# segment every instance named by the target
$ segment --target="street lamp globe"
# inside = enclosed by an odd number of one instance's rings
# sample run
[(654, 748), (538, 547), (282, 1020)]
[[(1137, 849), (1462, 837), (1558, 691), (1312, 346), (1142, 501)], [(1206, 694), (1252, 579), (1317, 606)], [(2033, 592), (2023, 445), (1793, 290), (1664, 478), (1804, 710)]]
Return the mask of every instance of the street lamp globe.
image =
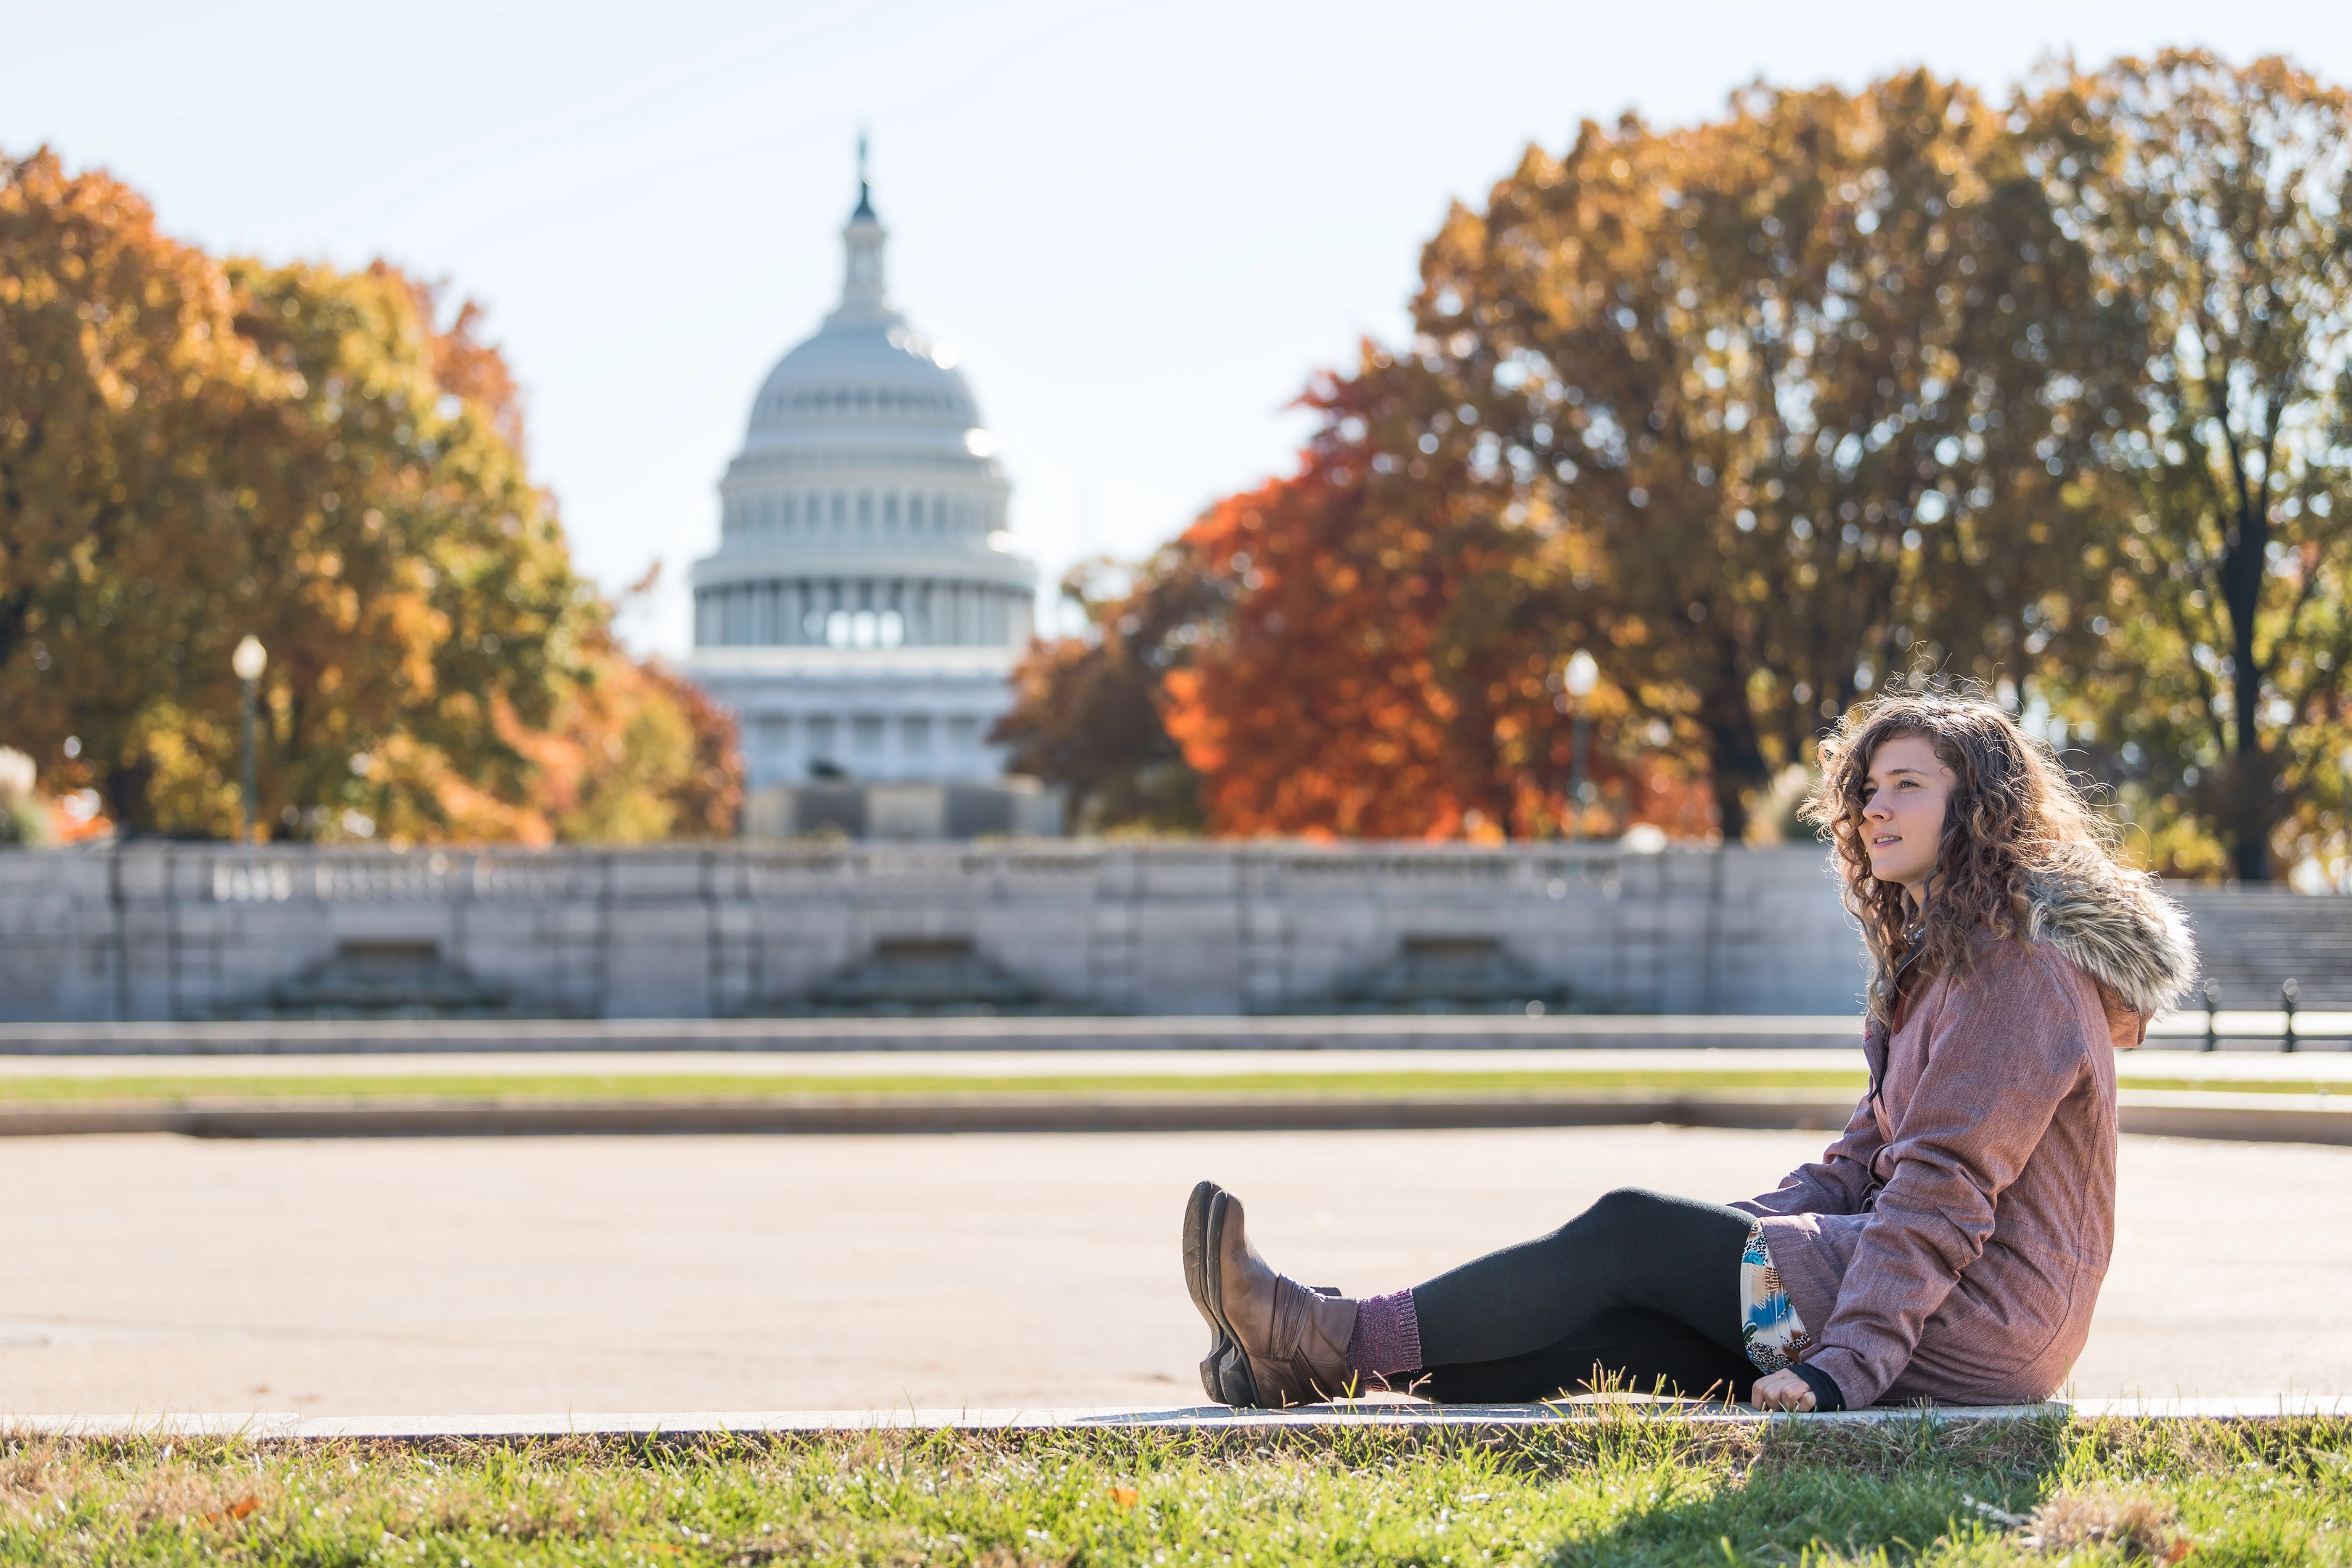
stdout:
[(1562, 676), (1564, 690), (1571, 696), (1580, 699), (1590, 695), (1596, 688), (1600, 674), (1597, 664), (1589, 652), (1579, 650), (1567, 661)]
[(231, 668), (241, 682), (242, 755), (240, 774), (242, 830), (239, 842), (248, 844), (254, 841), (257, 804), (256, 731), (257, 684), (267, 666), (266, 649), (257, 637), (247, 634), (232, 651)]

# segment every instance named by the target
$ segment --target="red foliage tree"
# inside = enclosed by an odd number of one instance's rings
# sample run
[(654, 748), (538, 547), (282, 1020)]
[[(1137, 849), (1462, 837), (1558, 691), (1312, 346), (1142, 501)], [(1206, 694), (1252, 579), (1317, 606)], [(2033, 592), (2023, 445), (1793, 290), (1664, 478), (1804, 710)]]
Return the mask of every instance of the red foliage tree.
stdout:
[(1628, 705), (1608, 689), (1588, 699), (1596, 725), (1591, 773), (1605, 805), (1580, 821), (1570, 804), (1571, 729), (1558, 690), (1558, 671), (1589, 628), (1552, 613), (1541, 592), (1542, 557), (1455, 448), (1423, 451), (1414, 430), (1444, 414), (1437, 384), (1419, 365), (1369, 348), (1357, 376), (1319, 382), (1307, 400), (1324, 417), (1297, 474), (1218, 504), (1185, 534), (1184, 546), (1234, 592), (1190, 666), (1167, 674), (1167, 727), (1199, 773), (1210, 826), (1218, 833), (1391, 837), (1533, 837), (1643, 819), (1685, 834), (1706, 830), (1708, 800), (1668, 761), (1629, 768)]

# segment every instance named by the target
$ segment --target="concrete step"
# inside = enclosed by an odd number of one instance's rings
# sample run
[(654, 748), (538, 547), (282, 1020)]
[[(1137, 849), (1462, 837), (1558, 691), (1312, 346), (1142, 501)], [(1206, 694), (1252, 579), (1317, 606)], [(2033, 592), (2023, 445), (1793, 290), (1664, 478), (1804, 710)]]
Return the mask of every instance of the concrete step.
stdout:
[(1859, 1042), (1860, 1024), (1852, 1016), (1358, 1015), (1331, 1016), (1034, 1016), (1014, 1017), (348, 1021), (0, 1025), (0, 1056), (166, 1056), (718, 1051), (782, 1052), (1022, 1050), (1230, 1050), (1610, 1048), (1845, 1048)]

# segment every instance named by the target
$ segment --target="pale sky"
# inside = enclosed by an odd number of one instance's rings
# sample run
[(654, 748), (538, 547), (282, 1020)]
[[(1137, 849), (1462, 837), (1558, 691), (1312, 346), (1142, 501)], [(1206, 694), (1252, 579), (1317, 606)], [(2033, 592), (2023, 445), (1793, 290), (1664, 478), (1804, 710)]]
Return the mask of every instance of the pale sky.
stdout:
[(213, 248), (358, 266), (379, 255), (478, 300), (526, 390), (535, 476), (558, 494), (580, 564), (612, 589), (664, 563), (659, 601), (627, 628), (638, 647), (682, 653), (690, 638), (685, 571), (717, 541), (717, 480), (769, 365), (814, 328), (836, 296), (857, 129), (871, 127), (876, 205), (889, 229), (893, 300), (928, 336), (955, 345), (1013, 482), (1013, 537), (1051, 581), (1089, 554), (1141, 555), (1218, 497), (1288, 469), (1305, 424), (1286, 408), (1315, 368), (1352, 363), (1360, 338), (1399, 335), (1423, 245), (1454, 197), (1477, 204), (1531, 140), (1558, 151), (1580, 121), (1635, 110), (1656, 123), (1705, 118), (1744, 81), (1851, 84), (1912, 64), (2001, 87), (2053, 50), (2089, 60), (2194, 43), (2241, 59), (2283, 51), (2336, 83), (2352, 82), (2352, 4), (1622, 4), (1005, 3), (423, 0), (394, 8), (286, 3), (65, 5), (0, 0), (0, 151), (53, 144), (71, 168), (102, 165), (151, 197), (167, 231)]

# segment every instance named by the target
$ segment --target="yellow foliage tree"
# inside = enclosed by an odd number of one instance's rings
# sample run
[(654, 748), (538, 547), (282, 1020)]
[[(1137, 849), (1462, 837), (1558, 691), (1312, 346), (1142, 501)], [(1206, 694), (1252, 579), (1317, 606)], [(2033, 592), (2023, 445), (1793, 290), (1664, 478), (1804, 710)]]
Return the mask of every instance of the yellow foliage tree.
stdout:
[(2054, 67), (2030, 104), (2025, 142), (2053, 204), (2093, 257), (2099, 288), (2126, 307), (2129, 351), (2147, 369), (2102, 437), (2098, 491), (2106, 529), (2084, 563), (2101, 581), (2088, 605), (2090, 635), (2053, 641), (2063, 708), (2165, 870), (2263, 881), (2299, 863), (2340, 879), (2352, 872), (2352, 94), (2271, 58), (2240, 68), (2193, 50), (2121, 61), (2092, 73)]
[(512, 380), (468, 308), (440, 331), (433, 294), (381, 264), (362, 273), (215, 259), (161, 234), (145, 202), (102, 173), (69, 176), (47, 151), (0, 169), (0, 693), (16, 741), (100, 787), (116, 821), (133, 831), (226, 836), (236, 828), (237, 692), (228, 650), (248, 634), (270, 649), (262, 698), (260, 815), (265, 832), (313, 838), (383, 831), (401, 839), (638, 839), (725, 829), (740, 785), (725, 719), (617, 647), (604, 603), (573, 570), (551, 500), (529, 482)]
[(1454, 454), (1535, 568), (1535, 601), (1586, 629), (1611, 679), (1654, 694), (1658, 715), (1691, 740), (1715, 785), (1727, 837), (1830, 718), (1874, 686), (1922, 663), (1991, 679), (2023, 675), (2042, 625), (2068, 616), (2088, 526), (2072, 480), (2092, 458), (2100, 416), (2139, 370), (2091, 267), (1998, 110), (1967, 89), (1914, 71), (1853, 91), (1749, 89), (1720, 121), (1683, 131), (1587, 124), (1560, 159), (1533, 149), (1480, 214), (1458, 208), (1426, 252), (1413, 367), (1437, 383), (1418, 437), (1433, 461)]

